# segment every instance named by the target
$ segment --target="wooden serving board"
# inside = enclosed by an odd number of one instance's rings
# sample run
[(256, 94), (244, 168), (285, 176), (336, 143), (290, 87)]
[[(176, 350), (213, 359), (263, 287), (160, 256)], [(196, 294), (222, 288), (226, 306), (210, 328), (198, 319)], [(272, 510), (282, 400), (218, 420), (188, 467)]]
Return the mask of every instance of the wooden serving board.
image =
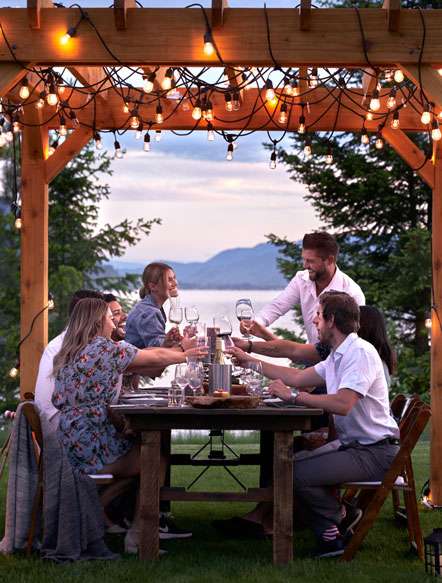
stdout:
[(198, 408), (206, 408), (251, 409), (257, 407), (260, 399), (258, 397), (248, 396), (244, 396), (217, 397), (209, 396), (191, 397), (187, 400), (191, 406)]

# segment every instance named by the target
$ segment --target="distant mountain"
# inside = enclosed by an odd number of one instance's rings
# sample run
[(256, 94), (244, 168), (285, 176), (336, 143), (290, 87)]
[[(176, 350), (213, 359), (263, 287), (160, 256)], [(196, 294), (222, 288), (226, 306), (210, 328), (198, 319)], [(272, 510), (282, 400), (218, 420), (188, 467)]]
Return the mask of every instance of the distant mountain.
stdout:
[[(277, 265), (278, 249), (269, 243), (263, 243), (251, 248), (237, 248), (225, 250), (217, 254), (205, 262), (194, 262), (186, 263), (171, 261), (166, 261), (175, 270), (181, 289), (277, 289), (285, 286), (287, 282), (278, 270)], [(120, 261), (111, 261), (110, 264), (115, 271), (121, 275), (128, 273), (137, 273), (141, 274), (146, 264)]]

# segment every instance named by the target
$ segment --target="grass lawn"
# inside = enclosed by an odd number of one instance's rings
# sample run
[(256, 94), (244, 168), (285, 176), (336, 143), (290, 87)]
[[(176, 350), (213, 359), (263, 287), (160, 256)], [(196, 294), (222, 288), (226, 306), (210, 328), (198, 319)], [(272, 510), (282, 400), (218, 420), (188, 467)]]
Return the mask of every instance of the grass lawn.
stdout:
[[(341, 564), (332, 559), (319, 561), (310, 558), (309, 554), (313, 547), (313, 540), (309, 532), (295, 532), (295, 559), (290, 566), (274, 567), (271, 563), (272, 548), (270, 541), (240, 540), (226, 540), (211, 527), (211, 520), (243, 513), (251, 505), (236, 503), (175, 503), (172, 508), (179, 524), (193, 530), (193, 539), (166, 542), (161, 545), (169, 554), (154, 564), (142, 564), (134, 557), (124, 556), (120, 561), (79, 563), (66, 565), (53, 565), (37, 558), (27, 559), (23, 555), (0, 556), (0, 583), (86, 583), (99, 581), (125, 583), (154, 581), (175, 582), (234, 582), (260, 583), (266, 581), (286, 583), (290, 580), (316, 583), (324, 581), (355, 582), (415, 582), (434, 581), (425, 575), (424, 566), (408, 550), (406, 527), (397, 527), (392, 518), (391, 503), (389, 501), (354, 561), (349, 564)], [(425, 438), (415, 450), (414, 466), (419, 490), (428, 476), (429, 443)], [(221, 469), (211, 468), (200, 484), (199, 489), (232, 489), (232, 479)], [(442, 512), (422, 510), (420, 514), (424, 536), (436, 527), (442, 527)], [(173, 485), (187, 485), (196, 474), (197, 469), (188, 467), (174, 469)], [(256, 485), (257, 473), (256, 468), (240, 468), (237, 472), (241, 479), (251, 486)], [(252, 436), (248, 442), (241, 438), (235, 446), (236, 451), (248, 452), (258, 450)], [(195, 445), (179, 440), (173, 449), (181, 452), (194, 451)], [(122, 551), (122, 538), (115, 535), (107, 540), (114, 551)], [(1, 533), (3, 528), (5, 484), (4, 478), (0, 492)]]

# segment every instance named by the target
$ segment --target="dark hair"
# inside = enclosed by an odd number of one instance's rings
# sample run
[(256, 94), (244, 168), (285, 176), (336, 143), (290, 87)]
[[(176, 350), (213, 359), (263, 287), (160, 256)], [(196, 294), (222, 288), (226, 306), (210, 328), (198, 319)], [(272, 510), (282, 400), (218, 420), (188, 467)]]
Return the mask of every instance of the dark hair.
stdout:
[(80, 289), (75, 291), (71, 299), (68, 311), (70, 317), (77, 303), (82, 299), (88, 298), (103, 299), (103, 294), (99, 291), (88, 289)]
[(323, 318), (328, 321), (333, 317), (336, 328), (343, 334), (349, 334), (353, 332), (357, 332), (359, 328), (359, 307), (353, 297), (344, 292), (334, 291), (328, 291), (319, 296), (319, 301), (322, 307)]
[(309, 249), (317, 251), (319, 256), (324, 260), (328, 257), (332, 256), (336, 259), (339, 252), (339, 246), (333, 236), (325, 232), (313, 232), (315, 233), (305, 234), (302, 243), (303, 249)]
[(155, 284), (159, 283), (162, 278), (164, 280), (166, 272), (170, 270), (173, 271), (173, 268), (168, 265), (169, 264), (158, 262), (154, 262), (147, 265), (144, 270), (142, 276), (142, 280), (143, 286), (140, 288), (139, 293), (141, 299), (150, 294), (150, 290), (149, 285), (151, 283)]
[(109, 303), (118, 301), (116, 297), (111, 293), (104, 293), (103, 296), (104, 301), (109, 304)]
[(384, 316), (376, 307), (370, 306), (360, 306), (360, 328), (358, 334), (359, 336), (370, 343), (375, 347), (381, 358), (386, 364), (390, 374), (394, 373), (396, 366), (396, 356), (388, 340)]

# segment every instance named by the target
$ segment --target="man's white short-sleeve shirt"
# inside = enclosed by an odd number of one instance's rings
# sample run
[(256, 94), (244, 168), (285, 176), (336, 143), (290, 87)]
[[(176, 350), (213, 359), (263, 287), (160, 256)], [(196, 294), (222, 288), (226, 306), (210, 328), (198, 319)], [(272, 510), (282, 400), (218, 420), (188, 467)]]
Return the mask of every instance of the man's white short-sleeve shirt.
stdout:
[(256, 320), (265, 326), (270, 326), (273, 322), (286, 313), (296, 305), (300, 305), (307, 337), (309, 343), (314, 343), (318, 342), (318, 336), (316, 328), (313, 323), (318, 307), (320, 295), (327, 291), (338, 291), (345, 292), (354, 298), (358, 305), (365, 305), (365, 297), (359, 285), (337, 267), (336, 268), (335, 274), (327, 287), (318, 296), (316, 290), (316, 286), (314, 281), (310, 280), (308, 270), (298, 271), (283, 291), (257, 314)]
[(377, 351), (371, 344), (352, 333), (330, 354), (326, 360), (315, 365), (315, 371), (324, 379), (327, 389), (327, 394), (335, 394), (341, 389), (349, 389), (355, 391), (360, 397), (347, 416), (334, 415), (334, 422), (338, 437), (343, 445), (356, 441), (362, 444), (374, 443), (388, 437), (399, 438), (398, 426), (390, 414), (387, 383), (385, 377), (382, 362)]

